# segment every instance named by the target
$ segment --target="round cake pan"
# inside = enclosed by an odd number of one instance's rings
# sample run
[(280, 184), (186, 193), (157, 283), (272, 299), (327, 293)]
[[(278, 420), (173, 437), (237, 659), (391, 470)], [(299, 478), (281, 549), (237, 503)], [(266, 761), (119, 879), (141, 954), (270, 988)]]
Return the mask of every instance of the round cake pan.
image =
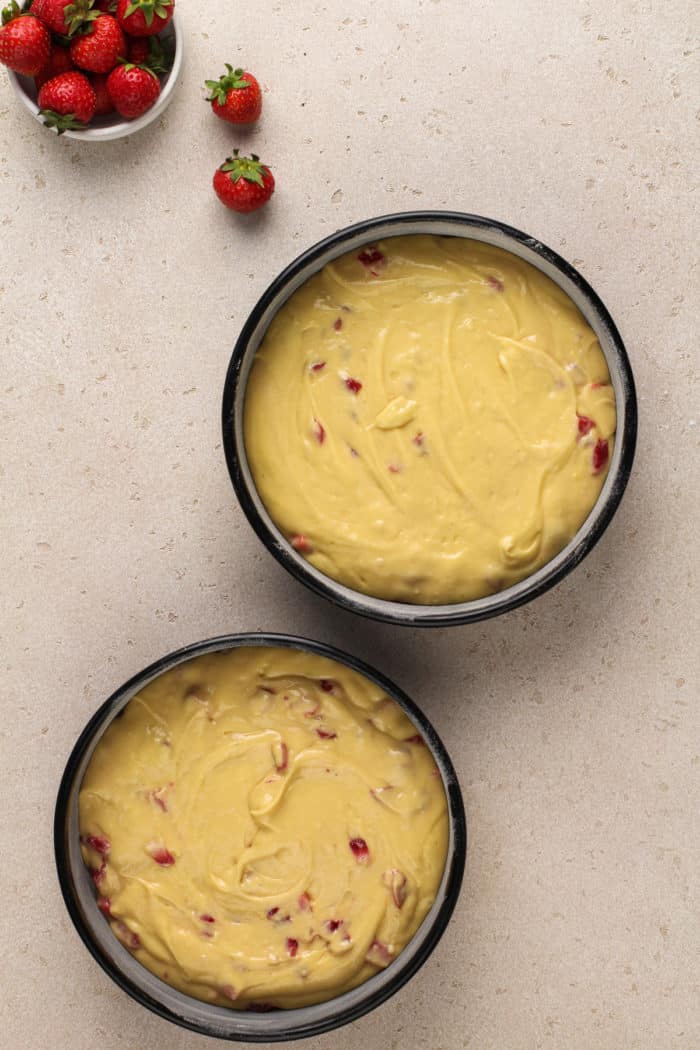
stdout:
[[(332, 646), (288, 635), (268, 634), (236, 634), (199, 642), (167, 655), (132, 678), (103, 703), (84, 728), (68, 760), (59, 789), (54, 820), (54, 840), (57, 869), (63, 897), (76, 930), (97, 962), (122, 989), (149, 1010), (183, 1027), (218, 1038), (244, 1042), (272, 1042), (312, 1036), (344, 1025), (372, 1010), (398, 991), (423, 965), (443, 935), (458, 900), (466, 860), (466, 823), (463, 802), (454, 767), (442, 742), (421, 710), (396, 685), (367, 665)], [(388, 967), (347, 993), (322, 1003), (293, 1010), (258, 1012), (221, 1008), (187, 996), (159, 979), (136, 960), (115, 936), (98, 907), (94, 883), (82, 859), (79, 840), (78, 797), (82, 781), (95, 748), (108, 726), (136, 693), (161, 674), (199, 655), (241, 647), (268, 646), (301, 650), (327, 657), (364, 675), (404, 709), (429, 748), (443, 782), (449, 814), (449, 840), (443, 877), (433, 906), (412, 939)]]
[[(618, 507), (631, 473), (637, 433), (637, 406), (632, 370), (622, 339), (605, 305), (578, 271), (552, 250), (533, 237), (495, 220), (459, 212), (405, 212), (371, 219), (339, 231), (304, 252), (273, 280), (249, 315), (233, 351), (224, 386), (222, 412), (223, 446), (232, 483), (244, 513), (269, 552), (304, 585), (346, 609), (377, 620), (411, 626), (448, 626), (482, 620), (511, 610), (542, 594), (574, 569), (598, 542)], [(576, 305), (597, 336), (606, 359), (616, 400), (617, 422), (615, 445), (607, 476), (596, 503), (573, 538), (552, 560), (524, 579), (506, 589), (475, 600), (440, 605), (412, 604), (377, 598), (352, 589), (323, 574), (298, 553), (273, 522), (257, 490), (247, 458), (243, 422), (246, 387), (254, 356), (274, 316), (291, 295), (315, 273), (346, 252), (357, 251), (379, 240), (415, 234), (450, 236), (480, 241), (508, 251), (539, 269), (556, 283)]]

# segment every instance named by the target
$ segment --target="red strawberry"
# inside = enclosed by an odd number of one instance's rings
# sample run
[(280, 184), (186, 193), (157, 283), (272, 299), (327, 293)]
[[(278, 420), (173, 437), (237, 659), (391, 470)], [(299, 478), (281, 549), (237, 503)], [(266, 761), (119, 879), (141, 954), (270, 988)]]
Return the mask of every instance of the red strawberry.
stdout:
[(205, 83), (211, 94), (206, 99), (211, 102), (213, 112), (222, 119), (233, 124), (249, 124), (254, 122), (260, 117), (262, 106), (262, 96), (260, 86), (256, 78), (250, 73), (238, 67), (234, 72), (231, 65), (226, 63), (227, 73), (221, 76), (218, 81), (207, 80)]
[(144, 37), (129, 39), (128, 46), (128, 60), (135, 65), (140, 65), (147, 64), (149, 53), (149, 39)]
[[(95, 74), (90, 77), (91, 83), (96, 97), (95, 116), (103, 116), (114, 112), (114, 107), (107, 89), (108, 74)], [(161, 800), (157, 798), (153, 799), (157, 804), (161, 805)]]
[(36, 76), (48, 62), (50, 51), (50, 35), (46, 27), (34, 16), (21, 14), (17, 4), (14, 0), (11, 6), (2, 11), (2, 25), (0, 29), (0, 62), (16, 72), (30, 76)]
[(34, 0), (32, 7), (32, 14), (39, 18), (52, 31), (63, 36), (71, 36), (83, 25), (97, 18), (99, 12), (93, 8), (92, 0)]
[(124, 31), (133, 36), (149, 36), (160, 32), (170, 21), (173, 15), (175, 0), (118, 0), (116, 11), (117, 18)]
[(69, 129), (82, 129), (94, 116), (96, 101), (95, 92), (87, 77), (81, 73), (74, 71), (65, 73), (51, 79), (41, 87), (38, 96), (38, 103), (45, 125), (56, 130), (60, 134)]
[(118, 66), (110, 73), (107, 83), (108, 92), (114, 106), (120, 115), (128, 119), (136, 118), (145, 112), (154, 104), (160, 93), (160, 82), (153, 72), (146, 68), (128, 63)]
[(73, 40), (70, 50), (71, 57), (76, 66), (94, 73), (109, 73), (117, 64), (118, 60), (126, 55), (126, 41), (117, 20), (112, 15), (100, 15), (84, 32)]
[(164, 50), (156, 36), (129, 39), (128, 44), (128, 59), (131, 64), (145, 66), (153, 72), (158, 73), (164, 73), (168, 71), (169, 66), (167, 62)]
[(68, 48), (54, 43), (51, 48), (48, 62), (35, 78), (37, 89), (49, 80), (56, 76), (74, 69)]
[(214, 191), (225, 206), (240, 213), (249, 213), (261, 207), (270, 199), (275, 187), (275, 180), (269, 168), (259, 162), (259, 158), (254, 154), (249, 157), (238, 157), (238, 150), (234, 150), (233, 155), (226, 160), (215, 173), (213, 180)]

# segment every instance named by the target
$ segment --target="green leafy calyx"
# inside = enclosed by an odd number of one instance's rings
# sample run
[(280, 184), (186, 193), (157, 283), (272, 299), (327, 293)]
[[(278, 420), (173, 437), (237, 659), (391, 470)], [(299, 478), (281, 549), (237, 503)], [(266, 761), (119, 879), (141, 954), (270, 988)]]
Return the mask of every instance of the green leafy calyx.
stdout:
[(240, 157), (237, 148), (231, 156), (221, 165), (219, 170), (228, 174), (232, 182), (236, 183), (241, 179), (254, 183), (262, 187), (264, 186), (263, 176), (267, 173), (267, 166), (260, 163), (258, 156), (253, 154), (249, 157)]
[(234, 70), (230, 64), (226, 63), (226, 68), (228, 72), (220, 77), (219, 81), (205, 80), (205, 85), (211, 94), (207, 97), (207, 101), (215, 101), (221, 105), (225, 104), (228, 92), (232, 90), (239, 90), (251, 87), (251, 81), (247, 79), (244, 74), (244, 70), (240, 68)]
[(17, 0), (13, 0), (9, 5), (2, 9), (2, 24), (6, 26), (9, 22), (23, 14), (27, 14), (27, 11), (22, 11), (16, 1)]
[(56, 130), (59, 135), (68, 130), (83, 130), (86, 126), (84, 123), (78, 120), (75, 114), (61, 114), (49, 109), (41, 109), (40, 114), (46, 127)]
[(77, 34), (79, 30), (87, 30), (92, 22), (98, 18), (102, 12), (93, 7), (93, 0), (75, 0), (64, 7), (64, 19), (68, 28), (68, 36), (73, 37)]
[(155, 16), (164, 19), (168, 17), (169, 10), (173, 5), (174, 0), (131, 0), (124, 13), (124, 18), (127, 18), (136, 13), (141, 12), (148, 27), (152, 25)]

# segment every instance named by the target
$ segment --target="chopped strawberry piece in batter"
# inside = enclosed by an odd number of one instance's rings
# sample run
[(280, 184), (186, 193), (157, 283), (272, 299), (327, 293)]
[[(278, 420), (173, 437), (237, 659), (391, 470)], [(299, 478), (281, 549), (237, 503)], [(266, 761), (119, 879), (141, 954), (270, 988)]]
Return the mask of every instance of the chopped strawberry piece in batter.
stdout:
[(319, 444), (323, 444), (326, 437), (326, 433), (325, 429), (318, 419), (314, 418), (313, 431), (316, 438)]
[(285, 771), (288, 766), (288, 745), (283, 741), (277, 741), (272, 746), (272, 752), (276, 770), (279, 772)]
[(111, 848), (111, 843), (108, 837), (103, 835), (87, 835), (83, 841), (93, 850), (105, 857), (109, 855)]
[(343, 324), (342, 320), (339, 316), (334, 322), (333, 327), (335, 331), (340, 331), (342, 328)]
[(327, 920), (325, 925), (330, 933), (336, 932), (343, 924), (344, 920), (332, 919)]
[(595, 426), (595, 422), (588, 417), (577, 414), (578, 424), (578, 432), (579, 436), (584, 436), (590, 432)]
[(293, 548), (301, 553), (311, 553), (313, 550), (313, 546), (306, 536), (302, 534), (293, 535), (290, 541)]
[(316, 731), (318, 735), (321, 739), (333, 739), (337, 738), (337, 734), (334, 731), (319, 727)]
[(373, 964), (381, 967), (385, 967), (393, 960), (394, 951), (381, 941), (375, 940), (370, 947), (366, 956), (366, 960)]
[(488, 275), (486, 279), (487, 283), (491, 288), (500, 293), (504, 292), (504, 284), (501, 279), (494, 275)]
[(97, 902), (99, 910), (108, 918), (112, 918), (111, 909), (111, 900), (107, 897), (99, 897)]
[(210, 924), (216, 923), (216, 918), (209, 914), (201, 914), (199, 917), (201, 921)]
[(132, 950), (136, 950), (141, 947), (141, 940), (138, 934), (130, 930), (128, 926), (120, 920), (116, 925), (116, 933), (119, 938), (126, 947)]
[(397, 869), (392, 869), (384, 873), (383, 880), (385, 885), (390, 889), (393, 901), (396, 907), (400, 910), (405, 902), (408, 892), (408, 883), (405, 874)]
[(234, 1001), (238, 998), (238, 993), (234, 987), (230, 984), (226, 984), (221, 987), (221, 994), (229, 1000)]
[(286, 947), (288, 955), (293, 958), (297, 955), (299, 946), (298, 941), (294, 938), (287, 938), (286, 943)]
[(326, 692), (333, 692), (334, 688), (334, 682), (329, 679), (321, 679), (319, 684), (322, 690)]
[(371, 271), (373, 276), (378, 276), (378, 271), (387, 265), (387, 259), (383, 252), (374, 245), (364, 249), (359, 253), (357, 258), (365, 267)]
[(356, 394), (362, 389), (362, 383), (358, 380), (349, 376), (344, 378), (344, 382), (347, 388), (352, 392)]
[(593, 450), (592, 462), (593, 466), (593, 473), (598, 474), (604, 469), (607, 464), (609, 456), (609, 447), (607, 439), (599, 438)]
[(312, 911), (312, 905), (311, 898), (308, 892), (304, 891), (298, 898), (298, 905), (300, 910), (305, 911)]
[(176, 859), (171, 852), (164, 846), (155, 844), (151, 844), (147, 846), (147, 851), (154, 861), (161, 866), (166, 867), (174, 865)]
[(360, 837), (355, 837), (349, 840), (349, 846), (355, 857), (358, 863), (366, 864), (369, 860), (370, 854), (368, 846), (365, 840)]
[(325, 361), (318, 361), (310, 364), (310, 371), (316, 373), (321, 371), (325, 367), (326, 363)]

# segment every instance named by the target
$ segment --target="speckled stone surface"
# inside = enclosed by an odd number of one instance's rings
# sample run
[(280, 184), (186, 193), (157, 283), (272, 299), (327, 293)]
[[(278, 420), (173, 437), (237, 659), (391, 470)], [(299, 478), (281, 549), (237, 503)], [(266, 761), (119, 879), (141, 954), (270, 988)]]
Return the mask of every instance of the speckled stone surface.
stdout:
[[(54, 139), (20, 110), (0, 73), (0, 330), (4, 348), (1, 410), (2, 549), (0, 829), (1, 1043), (10, 1050), (182, 1050), (214, 1044), (153, 1017), (122, 994), (94, 964), (68, 922), (54, 873), (50, 824), (55, 792), (69, 749), (94, 708), (120, 683), (158, 655), (195, 639), (237, 629), (294, 630), (342, 645), (386, 670), (423, 705), (452, 749), (469, 809), (470, 850), (464, 891), (451, 928), (422, 972), (392, 1001), (351, 1027), (306, 1044), (314, 1050), (532, 1050), (695, 1050), (700, 1044), (698, 845), (700, 838), (697, 551), (698, 491), (697, 213), (698, 5), (690, 1), (467, 3), (463, 0), (234, 4), (178, 0), (189, 36), (182, 85), (160, 125), (125, 141), (94, 147)], [(418, 206), (461, 209), (501, 218), (548, 242), (578, 266), (609, 306), (629, 347), (640, 394), (641, 430), (634, 476), (620, 511), (597, 549), (571, 577), (529, 607), (482, 625), (429, 633), (360, 623), (299, 588), (260, 546), (234, 501), (220, 448), (219, 397), (232, 342), (249, 309), (275, 273), (300, 250), (336, 228), (367, 216)], [(279, 187), (269, 210), (244, 222), (222, 210), (209, 188), (212, 172), (233, 145), (252, 147), (274, 168)], [(251, 66), (266, 87), (263, 120), (254, 131), (239, 135), (209, 114), (200, 85), (227, 60)]]

